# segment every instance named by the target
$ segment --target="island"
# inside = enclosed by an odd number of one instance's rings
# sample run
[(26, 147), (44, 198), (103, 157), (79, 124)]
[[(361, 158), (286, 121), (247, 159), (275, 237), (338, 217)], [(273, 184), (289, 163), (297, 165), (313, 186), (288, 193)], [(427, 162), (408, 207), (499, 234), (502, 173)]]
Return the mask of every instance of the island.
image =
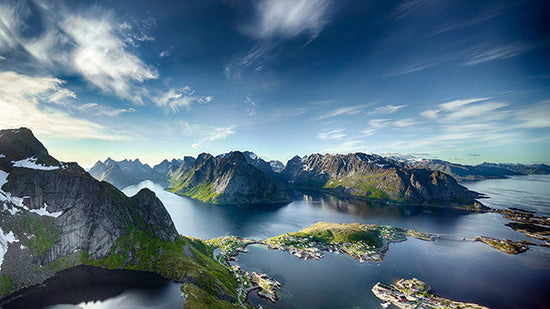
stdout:
[(490, 237), (477, 236), (473, 239), (476, 241), (482, 242), (495, 249), (508, 254), (518, 254), (524, 252), (528, 250), (528, 244), (535, 244), (531, 242), (518, 241), (514, 241), (507, 239), (498, 239)]
[(378, 262), (382, 261), (385, 253), (388, 249), (390, 243), (395, 243), (405, 241), (407, 236), (416, 238), (427, 241), (434, 241), (438, 236), (413, 230), (385, 225), (364, 224), (356, 223), (337, 223), (319, 222), (298, 232), (289, 233), (263, 240), (259, 243), (265, 244), (267, 248), (276, 250), (287, 251), (299, 258), (308, 259), (320, 259), (324, 257), (322, 252), (327, 251), (331, 253), (341, 254), (345, 254), (361, 262), (368, 261), (374, 261)]
[(376, 283), (372, 289), (372, 291), (376, 297), (385, 302), (381, 305), (386, 308), (391, 304), (402, 309), (425, 308), (453, 308), (476, 309), (488, 309), (487, 307), (472, 303), (466, 303), (450, 300), (436, 295), (433, 289), (426, 283), (415, 278), (411, 279), (400, 279), (389, 285), (381, 282)]

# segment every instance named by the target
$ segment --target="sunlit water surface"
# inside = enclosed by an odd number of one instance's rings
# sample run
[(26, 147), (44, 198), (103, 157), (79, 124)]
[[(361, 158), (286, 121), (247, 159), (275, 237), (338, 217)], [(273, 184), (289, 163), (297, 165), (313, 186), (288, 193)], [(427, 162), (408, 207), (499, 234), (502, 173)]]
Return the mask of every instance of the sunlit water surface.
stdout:
[[(338, 198), (313, 192), (292, 192), (296, 201), (281, 205), (209, 205), (169, 193), (160, 186), (150, 181), (145, 181), (137, 185), (128, 187), (123, 190), (129, 197), (145, 187), (153, 190), (165, 205), (180, 233), (204, 239), (228, 235), (259, 239), (299, 230), (319, 221), (387, 224), (440, 234), (440, 239), (435, 242), (428, 242), (412, 239), (402, 243), (391, 245), (384, 261), (380, 263), (360, 263), (346, 256), (326, 253), (324, 260), (305, 261), (286, 253), (266, 249), (260, 246), (249, 247), (249, 253), (241, 254), (235, 262), (246, 270), (268, 273), (283, 284), (278, 302), (274, 304), (250, 294), (250, 302), (274, 308), (377, 308), (380, 303), (370, 290), (377, 281), (390, 282), (395, 279), (415, 277), (430, 283), (440, 295), (458, 300), (475, 302), (496, 308), (550, 308), (550, 248), (533, 247), (525, 253), (515, 256), (504, 254), (472, 240), (477, 235), (518, 240), (533, 240), (503, 225), (509, 221), (498, 214), (475, 214), (439, 208), (399, 207)], [(496, 208), (517, 207), (550, 216), (550, 176), (533, 175), (465, 183), (469, 189), (486, 194), (490, 199), (481, 200), (484, 204)], [(90, 300), (64, 302), (61, 296), (54, 308), (73, 308), (75, 304), (83, 308), (168, 308), (182, 305), (177, 284), (170, 283), (153, 293), (147, 288), (122, 288), (116, 295), (98, 296)], [(99, 277), (108, 285), (110, 274), (104, 272)], [(88, 291), (92, 294), (102, 289), (92, 286)], [(30, 290), (38, 293), (42, 286)]]

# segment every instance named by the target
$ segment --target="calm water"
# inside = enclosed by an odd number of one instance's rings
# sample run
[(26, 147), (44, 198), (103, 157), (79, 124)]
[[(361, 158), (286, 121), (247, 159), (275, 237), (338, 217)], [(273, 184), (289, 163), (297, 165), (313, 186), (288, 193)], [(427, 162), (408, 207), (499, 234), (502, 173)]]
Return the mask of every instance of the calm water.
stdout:
[[(342, 199), (315, 193), (293, 193), (297, 201), (284, 205), (224, 206), (208, 205), (172, 194), (153, 182), (145, 181), (138, 185), (128, 187), (123, 191), (130, 196), (145, 187), (152, 189), (164, 203), (181, 234), (204, 238), (232, 235), (260, 239), (298, 230), (319, 221), (387, 224), (440, 234), (441, 238), (434, 243), (412, 239), (402, 243), (391, 245), (384, 261), (380, 263), (360, 263), (346, 256), (329, 254), (320, 261), (305, 261), (283, 252), (268, 250), (262, 247), (251, 247), (248, 254), (241, 254), (236, 262), (245, 269), (269, 273), (284, 285), (279, 295), (280, 301), (273, 305), (251, 294), (250, 298), (253, 303), (275, 308), (378, 308), (380, 303), (369, 291), (377, 281), (390, 282), (395, 279), (415, 277), (428, 282), (443, 296), (459, 300), (476, 302), (496, 308), (550, 308), (550, 297), (548, 291), (550, 284), (550, 249), (535, 247), (520, 255), (512, 256), (491, 249), (485, 245), (471, 241), (473, 237), (480, 235), (519, 240), (529, 238), (503, 225), (508, 221), (497, 214), (473, 214), (436, 208), (396, 207)], [(486, 194), (492, 198), (483, 200), (485, 204), (497, 208), (518, 207), (550, 216), (550, 176), (519, 176), (508, 179), (465, 183), (470, 189)], [(107, 297), (97, 297), (92, 301), (88, 299), (95, 293), (101, 294), (102, 288), (91, 286), (86, 297), (73, 302), (61, 301), (56, 303), (78, 304), (84, 308), (108, 308), (128, 306), (136, 308), (162, 308), (181, 303), (177, 284), (169, 284), (152, 294), (149, 287), (138, 288), (120, 286), (121, 293)], [(105, 285), (109, 282), (109, 274), (101, 274)], [(48, 294), (40, 287), (27, 292), (34, 292)], [(63, 282), (72, 282), (65, 278)]]

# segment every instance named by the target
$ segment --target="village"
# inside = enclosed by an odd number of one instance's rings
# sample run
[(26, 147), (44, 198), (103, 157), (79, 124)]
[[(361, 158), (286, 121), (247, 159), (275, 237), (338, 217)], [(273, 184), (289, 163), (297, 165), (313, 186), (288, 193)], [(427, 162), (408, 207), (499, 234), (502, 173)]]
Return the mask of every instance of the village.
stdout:
[(417, 279), (414, 278), (409, 280), (405, 279), (400, 279), (395, 281), (394, 284), (389, 285), (381, 282), (376, 283), (372, 290), (375, 296), (384, 302), (380, 305), (385, 308), (391, 305), (393, 305), (401, 309), (430, 308), (438, 309), (451, 308), (476, 309), (489, 309), (486, 307), (481, 305), (470, 303), (465, 303), (451, 300), (437, 296), (428, 284)]
[(407, 236), (409, 236), (427, 241), (434, 241), (438, 236), (417, 231), (398, 228), (390, 226), (374, 225), (363, 225), (360, 227), (369, 233), (369, 237), (362, 240), (358, 240), (353, 237), (343, 238), (334, 237), (327, 240), (327, 238), (300, 232), (296, 233), (290, 233), (264, 240), (260, 242), (270, 249), (283, 251), (287, 251), (299, 258), (318, 260), (324, 257), (323, 251), (338, 254), (345, 254), (361, 262), (370, 261), (378, 262), (382, 261), (390, 243), (405, 241)]

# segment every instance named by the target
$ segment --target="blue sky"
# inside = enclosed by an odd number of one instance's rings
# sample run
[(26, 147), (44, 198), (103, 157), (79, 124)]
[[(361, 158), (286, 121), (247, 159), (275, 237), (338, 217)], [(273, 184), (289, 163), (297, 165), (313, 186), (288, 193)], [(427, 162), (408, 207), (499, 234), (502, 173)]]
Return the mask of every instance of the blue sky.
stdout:
[(163, 159), (207, 152), (216, 154), (232, 150), (251, 150), (265, 158), (285, 161), (296, 154), (365, 152), (411, 155), (471, 164), (485, 162), (550, 162), (550, 30), (548, 1), (454, 1), (418, 0), (394, 1), (312, 0), (196, 1), (0, 1), (0, 128), (30, 127), (57, 158), (88, 166), (109, 156), (115, 159), (138, 158), (154, 165)]

